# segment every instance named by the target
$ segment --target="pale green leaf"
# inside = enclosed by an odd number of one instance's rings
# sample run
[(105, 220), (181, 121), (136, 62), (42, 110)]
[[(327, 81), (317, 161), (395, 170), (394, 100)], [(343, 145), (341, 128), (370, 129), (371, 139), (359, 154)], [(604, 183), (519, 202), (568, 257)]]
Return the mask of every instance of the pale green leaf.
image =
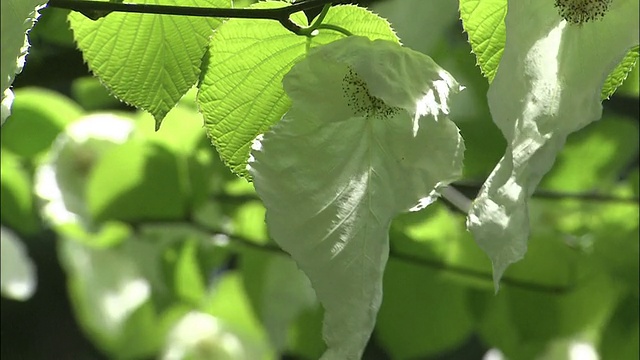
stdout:
[(38, 11), (48, 1), (44, 0), (2, 0), (1, 5), (1, 39), (2, 45), (0, 59), (0, 91), (2, 99), (0, 123), (4, 123), (10, 112), (13, 95), (9, 88), (13, 82), (15, 75), (21, 72), (24, 65), (29, 48), (29, 43), (26, 35), (34, 25), (39, 15)]
[[(231, 19), (222, 25), (215, 33), (209, 49), (208, 66), (198, 94), (198, 102), (205, 117), (206, 130), (223, 160), (235, 174), (247, 176), (246, 166), (252, 139), (267, 130), (282, 117), (290, 105), (290, 101), (284, 93), (281, 82), (284, 75), (294, 64), (302, 59), (310, 48), (329, 43), (344, 37), (341, 33), (327, 29), (320, 29), (318, 35), (313, 37), (297, 36), (275, 21), (247, 19)], [(362, 8), (346, 5), (332, 7), (322, 23), (344, 27), (356, 35), (362, 35), (375, 39), (398, 40), (385, 20)], [(272, 8), (286, 6), (281, 2), (268, 1), (256, 4), (252, 8)], [(291, 17), (297, 24), (306, 25), (306, 17), (301, 12)]]
[[(114, 95), (123, 101), (149, 112), (154, 116), (157, 128), (168, 112), (175, 106), (178, 101), (196, 82), (200, 73), (201, 63), (214, 28), (220, 24), (220, 20), (200, 17), (121, 13), (113, 13), (95, 21), (89, 19), (80, 13), (72, 12), (69, 17), (75, 40), (89, 66)], [(229, 7), (229, 1), (221, 0), (146, 0), (142, 3), (153, 4), (210, 7)]]
[(328, 347), (323, 359), (359, 359), (371, 333), (382, 296), (382, 275), (388, 255), (388, 230), (393, 217), (432, 197), (437, 187), (453, 180), (461, 174), (463, 144), (457, 128), (446, 116), (448, 92), (458, 90), (456, 81), (428, 57), (389, 41), (377, 40), (373, 42), (363, 37), (353, 36), (319, 48), (296, 66), (284, 77), (284, 88), (293, 101), (291, 110), (254, 147), (250, 170), (257, 192), (267, 207), (266, 220), (270, 233), (276, 242), (293, 257), (309, 278), (325, 310), (324, 337)]
[(473, 52), (476, 54), (477, 62), (485, 76), (492, 81), (496, 73), (504, 48), (506, 35), (504, 22), (507, 11), (507, 0), (460, 0), (460, 13), (464, 29), (468, 34), (468, 39)]
[(604, 18), (581, 24), (570, 23), (562, 19), (552, 2), (522, 1), (510, 0), (505, 29), (509, 35), (499, 69), (488, 93), (489, 104), (494, 121), (501, 130), (508, 143), (506, 152), (484, 185), (469, 214), (468, 225), (480, 246), (491, 258), (494, 269), (494, 281), (497, 289), (499, 279), (506, 268), (523, 257), (526, 251), (529, 233), (528, 200), (543, 176), (550, 168), (569, 134), (600, 118), (602, 113), (601, 96), (602, 87), (607, 76), (624, 57), (630, 48), (638, 43), (638, 1), (632, 0), (613, 2)]

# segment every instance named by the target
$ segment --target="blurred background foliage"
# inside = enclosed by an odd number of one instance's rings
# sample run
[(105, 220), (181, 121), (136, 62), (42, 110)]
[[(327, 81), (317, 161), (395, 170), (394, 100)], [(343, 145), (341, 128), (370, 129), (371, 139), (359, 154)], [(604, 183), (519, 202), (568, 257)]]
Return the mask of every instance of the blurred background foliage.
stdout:
[[(322, 311), (306, 278), (269, 238), (264, 223), (264, 209), (249, 183), (230, 174), (205, 136), (191, 90), (170, 113), (157, 133), (152, 118), (117, 101), (88, 71), (68, 29), (65, 10), (46, 9), (30, 37), (33, 45), (24, 72), (16, 78), (13, 113), (1, 130), (2, 315), (2, 359), (317, 359), (324, 349), (321, 334)], [(465, 215), (441, 201), (422, 211), (398, 216), (391, 228), (391, 255), (385, 276), (383, 305), (364, 359), (596, 359), (638, 359), (638, 303), (639, 296), (638, 187), (638, 67), (608, 102), (602, 119), (571, 137), (552, 170), (544, 179), (530, 206), (532, 233), (527, 258), (508, 269), (497, 296), (493, 292), (490, 263), (465, 230)], [(465, 176), (455, 187), (472, 199), (506, 147), (499, 130), (492, 124), (486, 101), (487, 82), (479, 72), (458, 18), (457, 2), (433, 0), (360, 1), (391, 22), (405, 45), (428, 54), (467, 87), (452, 103), (452, 119), (458, 123), (466, 143)], [(5, 277), (10, 271), (19, 272), (18, 287)]]

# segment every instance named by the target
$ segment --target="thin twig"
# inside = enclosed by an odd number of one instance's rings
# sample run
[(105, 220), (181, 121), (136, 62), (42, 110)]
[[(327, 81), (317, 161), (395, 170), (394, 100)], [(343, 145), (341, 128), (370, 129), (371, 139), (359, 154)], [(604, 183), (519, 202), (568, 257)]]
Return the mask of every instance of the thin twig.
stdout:
[(50, 7), (66, 9), (77, 11), (94, 20), (107, 15), (112, 12), (173, 15), (205, 17), (228, 18), (265, 19), (278, 21), (286, 28), (294, 33), (298, 34), (303, 28), (291, 20), (290, 16), (294, 13), (324, 6), (333, 2), (333, 0), (309, 0), (295, 3), (291, 5), (279, 8), (267, 9), (239, 8), (214, 8), (164, 5), (123, 3), (81, 0), (49, 0), (48, 5)]
[[(541, 189), (539, 188), (533, 193), (532, 198), (542, 199), (559, 200), (571, 199), (596, 202), (626, 203), (637, 204), (640, 202), (640, 198), (636, 197), (622, 197), (613, 195), (594, 193), (596, 192), (587, 192), (575, 193)], [(482, 186), (476, 183), (461, 181), (452, 184), (456, 189), (465, 193), (470, 197), (474, 197)]]
[[(390, 258), (415, 265), (461, 275), (480, 280), (486, 281), (491, 285), (493, 280), (493, 275), (490, 273), (451, 264), (433, 259), (424, 258), (414, 254), (399, 252), (391, 248), (389, 254)], [(572, 290), (576, 284), (572, 282), (566, 285), (556, 285), (531, 282), (507, 276), (503, 276), (500, 281), (502, 285), (511, 286), (537, 292), (550, 293), (559, 295)], [(222, 234), (234, 242), (243, 246), (270, 252), (286, 256), (290, 256), (273, 242), (262, 244), (240, 236), (234, 235)]]
[[(532, 198), (537, 199), (559, 200), (570, 199), (603, 203), (610, 203), (631, 204), (640, 205), (640, 198), (636, 197), (623, 197), (612, 195), (593, 193), (575, 193), (545, 190), (543, 189), (538, 189), (533, 193)], [(448, 186), (446, 191), (441, 190), (441, 195), (447, 202), (451, 203), (455, 202), (455, 207), (460, 209), (460, 212), (466, 214), (468, 210), (471, 201), (481, 188), (480, 184), (465, 182), (455, 182)], [(221, 202), (229, 202), (236, 203), (250, 201), (260, 201), (260, 198), (255, 194), (238, 195), (238, 196), (222, 194), (216, 194), (216, 199)]]
[[(186, 219), (182, 220), (157, 222), (141, 222), (130, 224), (138, 233), (143, 226), (165, 225), (170, 224), (175, 225), (190, 226), (195, 230), (204, 234), (209, 234), (213, 237), (218, 236), (223, 236), (233, 244), (238, 245), (242, 247), (254, 249), (288, 257), (290, 255), (272, 241), (264, 243), (260, 243), (245, 237), (237, 235), (233, 235), (211, 229), (204, 225), (194, 221)], [(389, 253), (390, 258), (415, 265), (451, 273), (461, 275), (480, 280), (486, 281), (490, 285), (493, 280), (492, 274), (490, 273), (451, 264), (433, 259), (425, 258), (415, 254), (411, 254), (398, 251), (391, 247)], [(571, 281), (566, 285), (553, 285), (536, 283), (505, 276), (501, 280), (501, 285), (516, 287), (532, 291), (555, 294), (562, 294), (572, 290), (576, 285), (577, 282)]]

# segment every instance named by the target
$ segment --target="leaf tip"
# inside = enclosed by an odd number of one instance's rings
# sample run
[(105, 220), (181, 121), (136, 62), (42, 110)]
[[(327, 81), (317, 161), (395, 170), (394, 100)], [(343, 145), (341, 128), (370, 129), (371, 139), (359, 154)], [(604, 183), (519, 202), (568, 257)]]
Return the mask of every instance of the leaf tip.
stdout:
[(494, 295), (497, 295), (500, 289), (500, 281), (504, 273), (504, 272), (508, 266), (508, 264), (504, 264), (502, 265), (497, 262), (492, 260), (493, 270)]

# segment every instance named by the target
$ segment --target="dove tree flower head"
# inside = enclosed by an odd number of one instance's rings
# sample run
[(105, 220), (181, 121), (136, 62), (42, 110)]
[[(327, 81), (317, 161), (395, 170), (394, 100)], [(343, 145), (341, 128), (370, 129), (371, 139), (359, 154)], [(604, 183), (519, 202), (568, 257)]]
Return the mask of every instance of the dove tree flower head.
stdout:
[(382, 277), (388, 254), (388, 230), (393, 217), (412, 208), (422, 199), (432, 196), (433, 191), (461, 176), (463, 145), (457, 126), (447, 118), (448, 94), (459, 91), (460, 85), (428, 56), (385, 40), (372, 41), (362, 37), (349, 37), (317, 49), (295, 66), (284, 78), (284, 88), (293, 105), (278, 124), (255, 143), (249, 170), (257, 192), (267, 207), (266, 219), (270, 234), (279, 245), (290, 254), (309, 278), (325, 310), (324, 337), (328, 347), (323, 359), (356, 359), (360, 357), (373, 329), (382, 298)]

